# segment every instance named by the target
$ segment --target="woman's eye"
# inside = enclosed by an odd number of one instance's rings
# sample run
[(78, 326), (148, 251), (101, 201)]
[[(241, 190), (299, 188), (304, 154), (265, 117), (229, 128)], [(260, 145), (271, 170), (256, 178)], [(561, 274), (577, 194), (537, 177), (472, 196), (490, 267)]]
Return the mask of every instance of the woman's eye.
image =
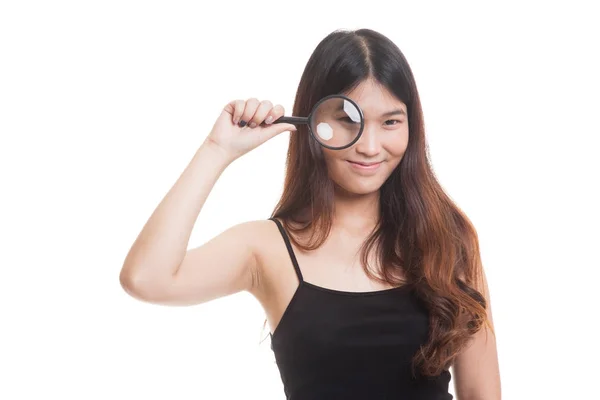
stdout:
[(390, 124), (387, 126), (391, 126), (396, 125), (401, 123), (403, 121), (397, 120), (388, 120), (387, 119), (386, 124), (389, 122), (395, 122), (394, 124)]

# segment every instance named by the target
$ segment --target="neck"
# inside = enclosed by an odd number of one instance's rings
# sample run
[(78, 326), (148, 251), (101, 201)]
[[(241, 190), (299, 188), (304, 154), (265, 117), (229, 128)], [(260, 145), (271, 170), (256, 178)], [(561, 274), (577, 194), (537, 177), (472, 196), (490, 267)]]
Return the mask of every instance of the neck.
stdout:
[(354, 233), (362, 236), (367, 232), (372, 230), (379, 220), (380, 208), (379, 203), (380, 191), (364, 195), (356, 195), (350, 194), (340, 189), (335, 191), (333, 223), (335, 228)]

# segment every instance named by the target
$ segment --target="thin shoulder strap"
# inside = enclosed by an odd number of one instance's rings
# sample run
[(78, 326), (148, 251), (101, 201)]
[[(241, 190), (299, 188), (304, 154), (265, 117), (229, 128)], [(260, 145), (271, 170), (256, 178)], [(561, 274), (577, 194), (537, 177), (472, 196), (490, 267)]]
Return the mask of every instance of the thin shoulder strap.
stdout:
[(298, 263), (294, 252), (288, 235), (280, 221), (273, 217), (269, 219), (275, 222), (283, 238), (295, 270), (299, 280), (301, 282), (303, 281), (303, 277)]

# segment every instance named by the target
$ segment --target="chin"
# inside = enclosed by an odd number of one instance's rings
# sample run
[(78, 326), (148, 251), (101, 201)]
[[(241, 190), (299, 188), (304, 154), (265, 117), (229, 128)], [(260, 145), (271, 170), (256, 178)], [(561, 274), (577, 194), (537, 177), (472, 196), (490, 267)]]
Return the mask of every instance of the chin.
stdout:
[(371, 179), (373, 180), (368, 180), (348, 182), (336, 182), (336, 187), (344, 193), (352, 195), (358, 195), (360, 196), (367, 195), (378, 192), (382, 186), (382, 182), (379, 182), (379, 180)]

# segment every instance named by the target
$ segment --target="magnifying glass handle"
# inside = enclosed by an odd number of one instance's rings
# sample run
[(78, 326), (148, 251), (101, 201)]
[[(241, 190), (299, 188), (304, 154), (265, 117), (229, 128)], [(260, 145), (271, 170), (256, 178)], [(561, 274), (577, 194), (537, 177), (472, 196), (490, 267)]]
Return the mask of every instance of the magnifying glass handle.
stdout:
[[(309, 122), (309, 118), (305, 117), (288, 116), (284, 116), (272, 122), (275, 123), (288, 123), (296, 125), (304, 124), (308, 124)], [(248, 123), (245, 121), (240, 121), (239, 124), (242, 128), (243, 127)], [(264, 121), (261, 125), (267, 125)]]
[(300, 124), (308, 124), (309, 119), (305, 117), (287, 116), (283, 116), (273, 122), (274, 123), (281, 123)]

